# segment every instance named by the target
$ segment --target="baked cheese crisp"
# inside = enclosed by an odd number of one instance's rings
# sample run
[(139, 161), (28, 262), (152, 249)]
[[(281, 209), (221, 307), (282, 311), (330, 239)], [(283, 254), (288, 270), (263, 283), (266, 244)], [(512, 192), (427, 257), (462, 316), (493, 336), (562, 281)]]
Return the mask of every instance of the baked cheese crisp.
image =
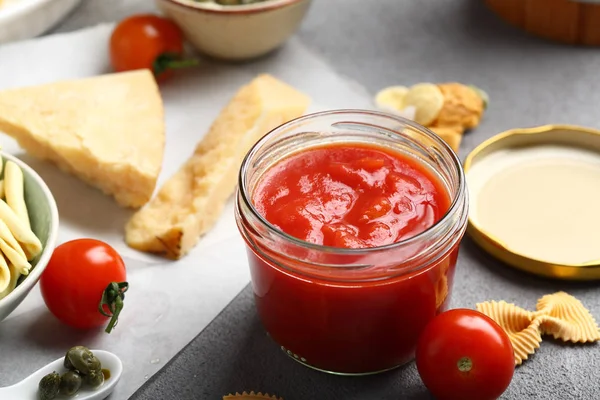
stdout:
[(528, 311), (517, 306), (503, 301), (498, 302), (492, 301), (476, 304), (477, 310), (487, 315), (499, 324), (507, 333), (512, 343), (515, 355), (515, 364), (519, 365), (538, 349), (542, 340), (542, 335), (550, 335), (565, 342), (580, 343), (588, 343), (600, 340), (600, 328), (591, 314), (578, 299), (564, 292), (559, 292), (552, 294), (546, 295), (538, 300), (535, 312)]
[(227, 200), (233, 193), (237, 183), (237, 175), (244, 156), (262, 136), (279, 125), (302, 115), (309, 106), (310, 98), (287, 84), (269, 75), (264, 74), (257, 77), (238, 91), (217, 117), (207, 133), (196, 146), (194, 152), (180, 168), (159, 190), (156, 196), (132, 217), (126, 226), (126, 241), (129, 246), (138, 250), (157, 254), (173, 259), (181, 258), (195, 246), (201, 236), (211, 228), (219, 218)]

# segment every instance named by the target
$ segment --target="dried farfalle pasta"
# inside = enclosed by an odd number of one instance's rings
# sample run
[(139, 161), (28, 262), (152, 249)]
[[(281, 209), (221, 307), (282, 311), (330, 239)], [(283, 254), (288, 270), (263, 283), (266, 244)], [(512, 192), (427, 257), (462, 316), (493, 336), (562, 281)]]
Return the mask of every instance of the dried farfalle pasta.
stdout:
[(539, 348), (544, 334), (551, 335), (556, 339), (576, 343), (594, 342), (600, 340), (600, 329), (594, 318), (578, 299), (564, 292), (559, 292), (552, 294), (546, 295), (538, 300), (535, 312), (528, 311), (517, 306), (503, 301), (497, 302), (493, 301), (476, 304), (477, 310), (487, 315), (499, 324), (507, 333), (512, 343), (515, 355), (515, 364), (519, 365)]
[(497, 302), (492, 301), (476, 304), (477, 310), (488, 316), (499, 324), (507, 333), (512, 344), (515, 355), (515, 364), (520, 365), (529, 355), (534, 353), (535, 349), (539, 348), (542, 339), (539, 327), (540, 321), (534, 319), (534, 313), (523, 309), (504, 301)]
[(578, 299), (564, 292), (559, 292), (552, 295), (547, 295), (543, 297), (538, 301), (537, 306), (538, 313), (543, 317), (541, 325), (542, 333), (553, 336), (554, 338), (575, 343), (586, 343), (600, 340), (600, 329), (594, 318), (591, 314)]
[(268, 394), (264, 394), (260, 392), (256, 393), (253, 390), (249, 393), (245, 392), (241, 393), (236, 392), (235, 394), (231, 394), (223, 396), (223, 400), (283, 400), (283, 398), (275, 396), (271, 396)]

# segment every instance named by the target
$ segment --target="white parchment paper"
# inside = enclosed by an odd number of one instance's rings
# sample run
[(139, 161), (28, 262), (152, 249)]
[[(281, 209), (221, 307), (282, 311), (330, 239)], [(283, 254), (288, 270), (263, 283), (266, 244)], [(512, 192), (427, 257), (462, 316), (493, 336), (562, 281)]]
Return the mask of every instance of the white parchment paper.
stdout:
[[(124, 375), (111, 399), (126, 399), (203, 329), (235, 296), (250, 280), (242, 241), (235, 226), (231, 201), (215, 227), (186, 258), (172, 262), (142, 254), (126, 247), (123, 241), (123, 227), (131, 212), (118, 207), (111, 198), (63, 173), (53, 166), (27, 156), (12, 139), (0, 134), (0, 141), (6, 150), (19, 156), (39, 173), (53, 192), (58, 204), (61, 221), (59, 243), (81, 237), (94, 237), (108, 242), (120, 251), (127, 264), (130, 287), (118, 328), (109, 335), (102, 332), (78, 332), (62, 325), (47, 311), (37, 287), (14, 313), (0, 324), (0, 386), (13, 384), (47, 363), (63, 355), (68, 347), (79, 344), (112, 351), (122, 358), (125, 366)], [(358, 86), (337, 75), (331, 68), (294, 38), (278, 53), (249, 64), (225, 65), (205, 61), (197, 68), (188, 71), (161, 85), (167, 122), (167, 143), (164, 163), (159, 184), (172, 174), (188, 156), (223, 106), (239, 87), (259, 73), (270, 73), (309, 94), (314, 101), (311, 111), (326, 108), (371, 108), (370, 96)], [(0, 89), (45, 83), (57, 80), (91, 76), (110, 72), (107, 54), (107, 43), (113, 25), (103, 25), (72, 33), (56, 35), (29, 41), (0, 46)]]

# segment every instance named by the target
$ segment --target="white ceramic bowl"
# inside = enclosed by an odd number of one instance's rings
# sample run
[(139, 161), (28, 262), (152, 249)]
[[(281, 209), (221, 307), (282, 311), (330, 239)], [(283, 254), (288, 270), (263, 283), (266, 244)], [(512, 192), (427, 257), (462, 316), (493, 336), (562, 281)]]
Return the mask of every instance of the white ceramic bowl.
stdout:
[(82, 0), (11, 0), (10, 4), (0, 7), (0, 44), (14, 41), (27, 39), (35, 37), (45, 32), (54, 26), (70, 13)]
[(255, 58), (266, 54), (282, 45), (299, 27), (310, 5), (311, 0), (273, 0), (238, 6), (224, 6), (208, 2), (195, 2), (191, 0), (156, 0), (157, 5), (162, 12), (178, 24), (191, 44), (199, 51), (215, 58), (231, 60), (243, 60)]
[(21, 168), (24, 177), (25, 199), (29, 213), (32, 229), (42, 243), (43, 247), (42, 253), (32, 261), (32, 268), (28, 276), (10, 293), (0, 301), (0, 321), (7, 317), (24, 299), (36, 284), (47, 265), (54, 250), (58, 235), (59, 217), (55, 200), (50, 190), (38, 174), (22, 161), (12, 155), (0, 152), (4, 162), (9, 160), (14, 162)]

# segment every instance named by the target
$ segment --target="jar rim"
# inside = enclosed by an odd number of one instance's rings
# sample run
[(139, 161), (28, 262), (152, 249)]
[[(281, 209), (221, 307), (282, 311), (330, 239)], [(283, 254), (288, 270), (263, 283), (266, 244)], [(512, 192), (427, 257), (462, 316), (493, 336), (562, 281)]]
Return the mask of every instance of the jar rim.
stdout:
[[(272, 233), (278, 237), (293, 244), (312, 250), (329, 253), (336, 253), (346, 255), (357, 255), (373, 253), (398, 248), (402, 246), (409, 246), (433, 234), (440, 225), (445, 225), (461, 208), (461, 194), (466, 193), (466, 180), (460, 160), (457, 155), (445, 141), (428, 128), (406, 118), (388, 113), (378, 111), (357, 109), (336, 109), (311, 113), (291, 120), (271, 130), (252, 146), (243, 159), (238, 176), (239, 196), (255, 218)], [(244, 177), (248, 164), (258, 150), (262, 148), (274, 133), (312, 119), (336, 115), (343, 116), (361, 115), (388, 119), (392, 122), (400, 123), (425, 134), (444, 150), (451, 157), (452, 165), (458, 172), (458, 184), (450, 206), (442, 218), (423, 231), (411, 237), (392, 243), (380, 246), (361, 248), (342, 248), (313, 243), (298, 238), (288, 234), (272, 224), (258, 212), (250, 198)]]

